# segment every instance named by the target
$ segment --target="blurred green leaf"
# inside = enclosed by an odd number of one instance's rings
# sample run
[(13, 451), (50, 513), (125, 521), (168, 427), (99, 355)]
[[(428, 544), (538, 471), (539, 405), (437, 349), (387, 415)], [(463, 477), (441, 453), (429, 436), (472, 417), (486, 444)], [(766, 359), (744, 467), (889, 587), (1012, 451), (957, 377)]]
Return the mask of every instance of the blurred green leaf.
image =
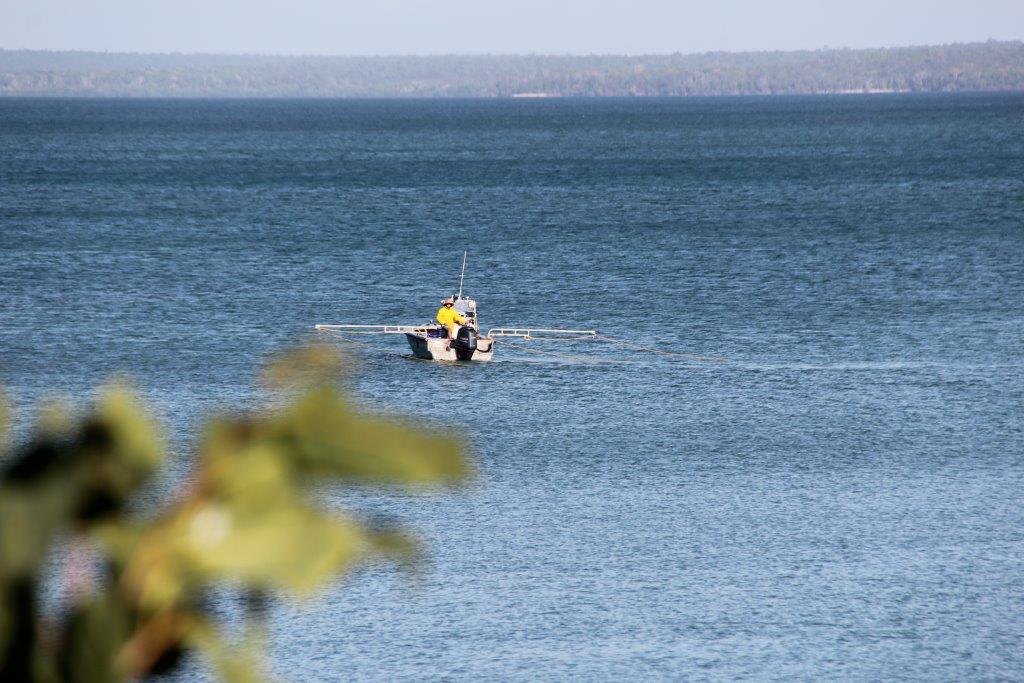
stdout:
[(266, 667), (262, 654), (263, 649), (261, 640), (249, 638), (239, 646), (224, 642), (217, 631), (206, 624), (199, 624), (188, 632), (188, 640), (209, 658), (222, 679), (228, 683), (258, 683), (267, 679), (265, 672)]
[(282, 354), (269, 361), (264, 372), (264, 381), (269, 387), (279, 389), (295, 389), (333, 383), (341, 376), (345, 368), (345, 364), (338, 350), (325, 344), (310, 344)]
[(278, 446), (270, 443), (248, 446), (238, 446), (233, 451), (214, 446), (205, 448), (200, 475), (200, 484), (205, 495), (227, 501), (239, 512), (249, 507), (260, 510), (293, 503), (296, 496), (293, 474), (286, 458)]
[(145, 532), (141, 538), (133, 540), (129, 534), (108, 529), (104, 537), (106, 543), (120, 553), (130, 548), (124, 578), (125, 586), (146, 610), (163, 610), (182, 603), (190, 592), (207, 583), (220, 580), (239, 580), (251, 586), (286, 590), (297, 595), (306, 595), (366, 557), (375, 546), (359, 524), (340, 516), (325, 516), (297, 502), (260, 509), (249, 504), (241, 508), (213, 501), (187, 505), (171, 518)]
[(184, 522), (187, 511), (196, 505), (191, 504), (182, 512), (167, 515), (147, 526), (130, 528), (114, 525), (103, 527), (101, 539), (124, 564), (121, 576), (122, 589), (139, 608), (151, 612), (167, 611), (184, 602), (187, 596), (186, 591), (190, 581), (199, 584), (198, 578), (193, 575), (178, 551), (179, 538), (183, 534)]
[[(66, 404), (54, 403), (41, 413), (37, 439), (17, 451), (0, 472), (0, 660), (0, 670), (19, 680), (113, 681), (172, 670), (186, 647), (202, 648), (225, 680), (245, 682), (262, 678), (259, 643), (250, 638), (241, 647), (227, 643), (197, 607), (206, 589), (220, 581), (240, 586), (249, 599), (248, 626), (257, 634), (267, 599), (273, 590), (304, 596), (360, 563), (378, 558), (410, 563), (420, 554), (416, 540), (392, 524), (367, 526), (343, 514), (322, 512), (310, 504), (303, 483), (324, 475), (350, 483), (458, 484), (472, 474), (458, 433), (424, 429), (390, 419), (357, 413), (334, 384), (345, 366), (333, 348), (309, 347), (274, 361), (265, 379), (275, 387), (305, 390), (280, 410), (210, 422), (201, 444), (195, 479), (163, 513), (141, 522), (126, 513), (126, 502), (164, 460), (163, 442), (155, 423), (126, 383), (108, 385), (89, 414), (78, 419)], [(63, 625), (41, 625), (35, 611), (41, 567), (54, 538), (63, 531), (99, 539), (109, 572), (97, 595), (69, 611)], [(0, 395), (0, 441), (6, 429), (6, 410)]]
[(0, 389), (0, 464), (2, 464), (5, 458), (8, 445), (9, 431), (10, 412), (5, 393)]
[(0, 571), (0, 579), (7, 580), (12, 578), (29, 576), (37, 572), (56, 533), (70, 518), (74, 502), (75, 481), (70, 479), (49, 479), (37, 485), (21, 486), (6, 486), (0, 490)]
[(118, 566), (123, 566), (132, 556), (148, 529), (152, 528), (152, 524), (145, 525), (141, 523), (122, 520), (121, 521), (98, 524), (93, 530), (94, 537), (101, 543), (108, 556), (117, 562)]
[(465, 446), (457, 435), (413, 427), (390, 419), (354, 414), (336, 391), (329, 387), (321, 387), (306, 394), (269, 424), (271, 432), (293, 443), (297, 469), (304, 474), (329, 475), (351, 480), (377, 483), (388, 482), (415, 484), (462, 484), (470, 475), (470, 469), (464, 456)]
[(52, 439), (63, 439), (68, 437), (74, 430), (76, 426), (73, 417), (73, 412), (70, 402), (64, 398), (55, 398), (47, 401), (40, 407), (36, 423), (36, 429), (43, 438)]
[(189, 565), (210, 578), (239, 579), (250, 585), (275, 589), (286, 589), (297, 595), (306, 595), (335, 575), (346, 570), (368, 554), (370, 545), (360, 525), (339, 516), (326, 517), (298, 504), (271, 508), (261, 514), (251, 509), (243, 513), (226, 506), (208, 506), (196, 509), (180, 548)]
[(15, 621), (12, 607), (9, 603), (10, 599), (8, 587), (9, 581), (4, 580), (0, 593), (0, 671), (4, 667), (8, 646), (13, 635), (13, 631), (15, 627)]
[(162, 463), (164, 452), (161, 436), (152, 417), (140, 407), (142, 403), (126, 383), (116, 383), (103, 390), (96, 412), (98, 420), (109, 429), (112, 438), (111, 451), (117, 463), (124, 466), (126, 474), (123, 478), (128, 486), (136, 485)]
[(177, 609), (168, 609), (156, 613), (147, 619), (141, 620), (118, 653), (115, 662), (116, 668), (128, 678), (136, 679), (148, 674), (160, 674), (165, 673), (176, 665), (182, 651), (185, 638), (199, 618), (191, 612)]
[(417, 569), (422, 555), (422, 547), (420, 542), (413, 536), (399, 529), (391, 529), (379, 531), (372, 531), (369, 535), (369, 539), (373, 546), (375, 554), (384, 559), (397, 562), (405, 570), (410, 572)]
[(108, 591), (77, 607), (69, 622), (67, 644), (61, 654), (64, 681), (87, 683), (115, 683), (123, 678), (115, 663), (116, 657), (131, 634), (132, 624), (124, 604)]

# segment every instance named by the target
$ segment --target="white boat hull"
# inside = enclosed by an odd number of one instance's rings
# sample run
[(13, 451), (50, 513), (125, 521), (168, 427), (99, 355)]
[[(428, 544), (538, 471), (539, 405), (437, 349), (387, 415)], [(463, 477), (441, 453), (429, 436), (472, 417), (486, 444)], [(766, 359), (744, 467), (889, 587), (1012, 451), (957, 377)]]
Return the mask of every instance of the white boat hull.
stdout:
[[(406, 338), (415, 357), (428, 360), (451, 361), (459, 360), (450, 339), (433, 337), (412, 333), (405, 333)], [(477, 349), (469, 360), (486, 362), (492, 360), (494, 340), (483, 338), (477, 340)]]

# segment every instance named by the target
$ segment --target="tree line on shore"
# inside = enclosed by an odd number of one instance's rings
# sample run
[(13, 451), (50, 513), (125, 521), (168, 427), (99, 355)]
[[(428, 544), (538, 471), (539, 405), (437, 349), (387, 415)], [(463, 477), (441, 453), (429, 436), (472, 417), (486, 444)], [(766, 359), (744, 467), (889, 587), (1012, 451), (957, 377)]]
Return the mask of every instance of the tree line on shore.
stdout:
[(647, 96), (756, 95), (861, 92), (955, 92), (1024, 90), (1024, 41), (991, 42), (877, 49), (827, 49), (808, 51), (683, 54), (631, 56), (613, 55), (467, 55), (351, 57), (150, 54), (0, 50), (0, 96), (256, 97), (390, 97)]

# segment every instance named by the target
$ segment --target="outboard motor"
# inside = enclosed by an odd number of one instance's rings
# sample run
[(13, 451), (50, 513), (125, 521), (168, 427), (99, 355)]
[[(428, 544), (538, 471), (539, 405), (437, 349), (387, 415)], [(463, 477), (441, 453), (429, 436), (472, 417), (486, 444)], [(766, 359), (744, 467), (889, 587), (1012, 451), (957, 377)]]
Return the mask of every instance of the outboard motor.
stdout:
[(477, 334), (475, 330), (467, 324), (459, 327), (452, 345), (456, 352), (456, 356), (458, 360), (470, 360), (474, 354), (477, 348)]

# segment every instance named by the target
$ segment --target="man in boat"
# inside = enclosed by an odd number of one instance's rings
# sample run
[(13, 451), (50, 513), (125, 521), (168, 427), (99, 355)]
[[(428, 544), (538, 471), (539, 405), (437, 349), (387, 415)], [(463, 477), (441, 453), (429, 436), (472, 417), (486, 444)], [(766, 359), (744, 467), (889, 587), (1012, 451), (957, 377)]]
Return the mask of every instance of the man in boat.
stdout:
[(442, 305), (435, 316), (438, 323), (448, 330), (448, 338), (454, 338), (457, 325), (466, 325), (466, 319), (454, 309), (454, 299), (450, 297), (443, 300)]

